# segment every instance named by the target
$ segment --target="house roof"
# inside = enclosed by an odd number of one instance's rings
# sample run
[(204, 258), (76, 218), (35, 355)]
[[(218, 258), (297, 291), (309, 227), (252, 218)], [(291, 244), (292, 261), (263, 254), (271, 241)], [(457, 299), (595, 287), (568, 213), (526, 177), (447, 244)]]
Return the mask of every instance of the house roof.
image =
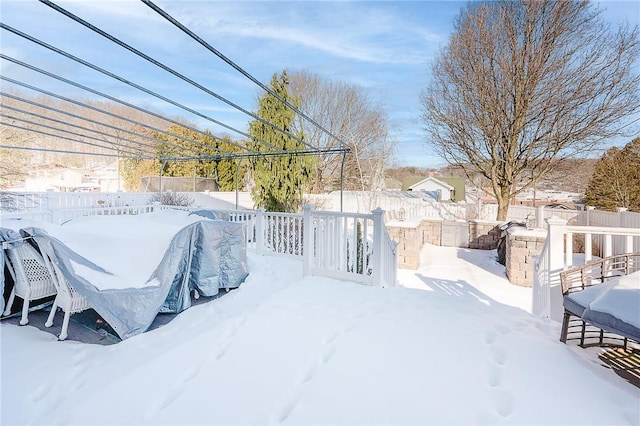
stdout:
[(402, 189), (405, 191), (410, 190), (422, 183), (428, 181), (434, 181), (451, 190), (453, 190), (452, 201), (456, 202), (466, 200), (466, 194), (465, 185), (466, 179), (463, 177), (430, 177), (426, 178), (420, 177), (412, 177), (414, 178), (409, 178), (403, 181)]
[(449, 184), (449, 185), (453, 186), (455, 190), (453, 200), (451, 200), (457, 202), (466, 200), (466, 178), (462, 177), (438, 177), (438, 179)]
[(454, 187), (450, 185), (442, 180), (438, 178), (433, 177), (429, 177), (427, 178), (422, 180), (414, 184), (409, 187), (409, 190), (413, 190), (416, 187), (428, 182), (434, 183), (437, 185), (450, 190), (454, 190)]

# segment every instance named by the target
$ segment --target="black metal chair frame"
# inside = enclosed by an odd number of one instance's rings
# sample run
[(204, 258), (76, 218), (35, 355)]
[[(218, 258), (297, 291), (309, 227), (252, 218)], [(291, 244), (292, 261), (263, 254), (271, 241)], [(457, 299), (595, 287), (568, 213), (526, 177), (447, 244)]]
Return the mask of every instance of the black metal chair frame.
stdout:
[[(618, 276), (627, 275), (640, 270), (640, 252), (626, 253), (595, 260), (579, 266), (561, 272), (560, 277), (563, 296), (597, 285), (604, 283)], [(640, 342), (622, 336), (614, 329), (610, 327), (604, 329), (583, 320), (578, 313), (572, 312), (565, 305), (560, 341), (565, 343), (569, 340), (578, 340), (581, 347), (601, 346), (608, 347), (621, 347), (627, 350), (640, 348)]]

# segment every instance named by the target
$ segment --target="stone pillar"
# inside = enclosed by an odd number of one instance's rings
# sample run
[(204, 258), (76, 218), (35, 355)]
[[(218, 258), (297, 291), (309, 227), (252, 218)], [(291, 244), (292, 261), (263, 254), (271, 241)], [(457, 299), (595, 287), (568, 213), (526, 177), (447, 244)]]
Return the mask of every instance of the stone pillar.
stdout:
[(474, 220), (469, 222), (469, 248), (488, 250), (496, 249), (499, 241), (501, 232), (499, 226), (504, 222), (494, 221), (486, 221)]
[(530, 230), (519, 227), (512, 227), (507, 231), (506, 242), (506, 260), (505, 264), (507, 277), (512, 284), (527, 287), (532, 287), (534, 279), (533, 274), (535, 273), (534, 264), (534, 257), (541, 254), (546, 238), (546, 232), (539, 230)]

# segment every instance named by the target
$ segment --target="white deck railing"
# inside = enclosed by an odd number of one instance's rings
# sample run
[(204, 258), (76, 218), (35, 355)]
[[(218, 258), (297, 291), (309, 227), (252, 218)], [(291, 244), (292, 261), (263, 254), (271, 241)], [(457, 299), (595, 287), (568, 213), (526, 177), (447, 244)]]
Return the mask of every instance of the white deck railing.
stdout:
[(316, 211), (310, 205), (303, 207), (303, 214), (265, 212), (261, 209), (254, 211), (216, 211), (228, 217), (232, 221), (247, 224), (248, 247), (260, 254), (269, 253), (285, 256), (302, 258), (304, 274), (324, 276), (353, 281), (384, 287), (395, 286), (397, 281), (397, 243), (391, 240), (384, 225), (383, 218), (384, 211), (378, 208), (370, 214), (345, 213)]
[[(256, 210), (211, 210), (227, 220), (246, 224), (247, 248), (259, 254), (269, 253), (284, 256), (302, 258), (305, 275), (317, 275), (354, 281), (384, 287), (396, 285), (397, 275), (397, 243), (391, 240), (384, 225), (383, 217), (384, 211), (378, 208), (370, 214), (360, 214), (316, 211), (310, 206), (305, 206), (302, 214), (266, 212), (262, 209)], [(168, 209), (200, 210), (184, 207), (153, 204), (132, 206), (80, 208), (63, 208), (3, 213), (3, 218), (29, 218), (59, 225), (71, 219), (86, 216), (111, 215), (133, 215)]]
[(623, 228), (567, 225), (567, 221), (556, 217), (552, 217), (546, 220), (548, 227), (546, 240), (542, 252), (534, 264), (535, 271), (534, 276), (532, 310), (534, 314), (559, 320), (562, 316), (562, 295), (559, 276), (560, 272), (572, 266), (578, 266), (591, 260), (594, 256), (603, 257), (640, 251), (640, 228)]

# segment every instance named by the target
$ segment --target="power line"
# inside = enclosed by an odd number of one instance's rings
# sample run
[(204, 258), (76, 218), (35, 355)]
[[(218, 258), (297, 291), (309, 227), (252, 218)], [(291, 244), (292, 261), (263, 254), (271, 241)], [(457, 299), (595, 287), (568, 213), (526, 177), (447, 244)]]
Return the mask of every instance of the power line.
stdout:
[[(228, 142), (223, 139), (205, 133), (192, 127), (161, 115), (118, 99), (65, 78), (7, 56), (0, 53), (0, 58), (10, 61), (14, 63), (63, 82), (136, 110), (193, 131), (204, 136), (236, 146), (243, 150), (255, 152), (232, 142)], [(200, 146), (231, 154), (230, 152), (211, 147), (200, 141), (184, 137), (180, 135), (153, 127), (110, 112), (45, 90), (26, 83), (15, 80), (5, 76), (0, 75), (0, 79), (5, 80), (17, 85), (81, 106), (127, 121), (135, 123), (159, 132), (187, 141), (192, 142)]]
[[(68, 154), (74, 154), (87, 155), (87, 152), (64, 150), (41, 148), (26, 147), (6, 145), (0, 145), (0, 149), (26, 150), (30, 151), (47, 152), (59, 153)], [(100, 156), (110, 157), (115, 158), (125, 158), (132, 159), (138, 157), (124, 157), (120, 155), (116, 154), (96, 153), (91, 153), (91, 155)], [(0, 122), (0, 124), (9, 126), (14, 127), (18, 126), (13, 126), (4, 122)]]
[[(49, 110), (85, 121), (128, 133), (138, 137), (146, 138), (158, 143), (159, 141), (153, 138), (143, 135), (139, 135), (133, 132), (90, 119), (52, 107), (34, 102), (9, 94), (0, 91), (0, 95), (26, 103), (35, 106)], [(133, 141), (118, 137), (114, 137), (113, 135), (93, 129), (85, 127), (44, 116), (25, 110), (4, 104), (3, 107), (8, 109), (35, 117), (56, 122), (60, 124), (66, 125), (92, 132), (105, 136), (119, 139), (137, 144), (151, 149), (151, 151), (144, 151), (147, 152), (153, 152), (158, 148), (153, 146), (136, 141)], [(115, 145), (132, 148), (116, 142), (108, 142)]]
[[(257, 158), (277, 156), (292, 156), (290, 157), (300, 156), (343, 153), (345, 149), (339, 148), (329, 148), (327, 149), (319, 149), (292, 151), (284, 154), (277, 152), (259, 152), (240, 154), (234, 154), (233, 158)], [(15, 124), (3, 122), (5, 125), (23, 130), (63, 139), (105, 149), (113, 150), (117, 149), (65, 137), (59, 135), (15, 125)], [(3, 117), (29, 124), (33, 124), (53, 130), (103, 142), (102, 140), (60, 128), (30, 121), (2, 113), (0, 113), (0, 117)], [(174, 161), (205, 160), (213, 160), (218, 161), (224, 159), (229, 160), (232, 158), (224, 158), (219, 155), (203, 154), (197, 156), (187, 157), (169, 157), (163, 156), (161, 160)], [(155, 157), (140, 157), (134, 156), (129, 158), (158, 159)]]
[[(35, 106), (49, 110), (95, 124), (113, 129), (117, 131), (121, 131), (132, 135), (136, 137), (140, 137), (154, 142), (156, 146), (145, 144), (141, 142), (133, 141), (133, 143), (150, 148), (154, 151), (158, 149), (157, 144), (161, 143), (165, 145), (170, 145), (180, 149), (188, 149), (192, 151), (200, 152), (190, 147), (184, 147), (167, 141), (161, 140), (142, 134), (137, 133), (120, 127), (81, 116), (53, 107), (49, 106), (0, 91), (0, 95), (26, 103)], [(96, 132), (113, 138), (125, 140), (120, 137), (101, 132)], [(146, 126), (133, 120), (129, 120), (144, 126)], [(95, 130), (79, 127), (91, 131)], [(177, 153), (179, 151), (172, 151)]]
[[(60, 139), (67, 140), (72, 142), (84, 144), (100, 148), (102, 149), (113, 150), (113, 148), (106, 147), (80, 140), (74, 139), (67, 137), (39, 130), (26, 127), (20, 126), (14, 123), (2, 122), (0, 124), (10, 127), (31, 132), (47, 136), (55, 137)], [(25, 120), (15, 117), (7, 116), (1, 113), (0, 116), (29, 124), (33, 124)], [(48, 127), (53, 130), (62, 131), (54, 127), (41, 125), (41, 127)], [(135, 157), (126, 157), (129, 158), (145, 158), (143, 157), (133, 156)], [(148, 158), (154, 158), (152, 157), (145, 157)], [(92, 156), (95, 153), (91, 153)]]
[[(244, 136), (248, 138), (256, 140), (267, 145), (276, 150), (280, 149), (259, 138), (255, 138), (248, 134), (219, 121), (159, 94), (152, 91), (115, 74), (55, 47), (25, 33), (0, 22), (0, 28), (4, 29), (43, 47), (68, 58), (96, 71), (115, 79), (155, 97), (191, 113)], [(0, 58), (6, 59), (15, 63), (19, 63), (28, 68), (32, 67), (23, 62), (9, 57), (0, 53)], [(232, 142), (230, 143), (242, 149), (247, 150), (247, 148)], [(215, 139), (221, 140), (219, 137), (211, 136)], [(45, 72), (49, 75), (54, 75), (56, 74)], [(64, 79), (66, 83), (70, 80)], [(286, 151), (279, 150), (284, 153)]]
[(39, 1), (80, 24), (131, 52), (175, 76), (217, 99), (262, 123), (283, 134), (312, 149), (315, 148), (296, 136), (255, 114), (247, 110), (189, 78), (149, 56), (122, 41), (108, 33), (98, 28), (86, 21), (63, 8), (48, 0), (39, 0)]
[(349, 150), (348, 145), (340, 139), (295, 106), (279, 95), (270, 88), (258, 80), (237, 64), (220, 52), (166, 12), (149, 0), (140, 0), (146, 5), (200, 44), (213, 53), (237, 71), (271, 95), (276, 98), (292, 110)]
[[(102, 143), (109, 143), (100, 139), (90, 136), (72, 131), (67, 129), (63, 129), (58, 127), (52, 126), (45, 124), (26, 120), (26, 119), (10, 115), (0, 111), (0, 117), (3, 117), (12, 120), (20, 121), (21, 122), (34, 125), (52, 130), (58, 131), (80, 137), (101, 142)], [(106, 146), (88, 142), (82, 142), (88, 145), (104, 149), (110, 150), (114, 150), (118, 151), (118, 149), (113, 146)], [(5, 106), (5, 108), (11, 109), (15, 110), (15, 108)], [(34, 115), (28, 112), (22, 111), (22, 112), (30, 115)], [(56, 122), (59, 120), (52, 119), (52, 121)], [(22, 128), (25, 130), (31, 130), (26, 128)]]

